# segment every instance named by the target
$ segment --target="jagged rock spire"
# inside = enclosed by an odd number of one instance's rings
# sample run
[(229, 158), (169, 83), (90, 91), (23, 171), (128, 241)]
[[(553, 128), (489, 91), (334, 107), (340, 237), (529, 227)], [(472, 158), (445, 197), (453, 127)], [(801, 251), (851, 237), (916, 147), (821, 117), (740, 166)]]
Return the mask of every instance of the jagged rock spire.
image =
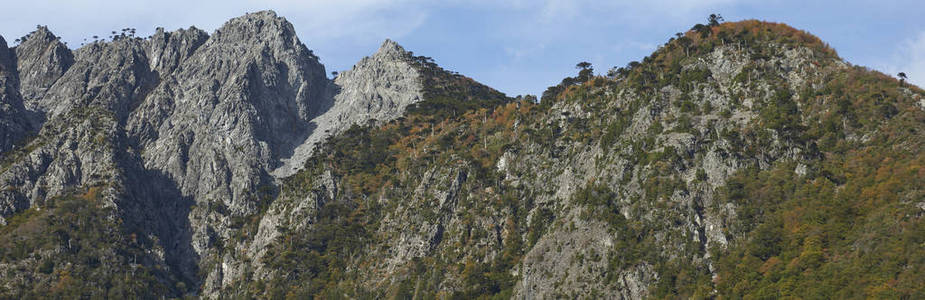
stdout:
[(171, 32), (167, 32), (161, 27), (159, 27), (148, 42), (150, 46), (148, 52), (150, 64), (150, 68), (162, 74), (166, 74), (172, 72), (183, 61), (193, 54), (209, 37), (206, 32), (195, 27), (190, 27), (187, 29), (181, 29)]
[(26, 36), (25, 40), (15, 47), (15, 52), (22, 96), (28, 102), (42, 97), (45, 93), (74, 63), (74, 54), (45, 26), (38, 26), (37, 30)]

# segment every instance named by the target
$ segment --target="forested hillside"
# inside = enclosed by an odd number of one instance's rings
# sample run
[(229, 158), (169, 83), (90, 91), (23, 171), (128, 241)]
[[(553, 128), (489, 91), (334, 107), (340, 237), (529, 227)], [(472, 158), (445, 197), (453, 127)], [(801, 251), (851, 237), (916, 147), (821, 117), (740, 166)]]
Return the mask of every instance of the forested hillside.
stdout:
[(311, 192), (317, 208), (300, 231), (286, 228), (265, 259), (275, 274), (248, 286), (246, 291), (267, 296), (334, 295), (406, 297), (642, 297), (810, 297), (829, 298), (921, 296), (925, 233), (923, 225), (923, 120), (922, 91), (877, 72), (844, 63), (831, 48), (812, 35), (781, 24), (745, 21), (701, 26), (672, 39), (652, 55), (598, 77), (587, 64), (579, 74), (548, 90), (539, 105), (529, 101), (491, 102), (463, 109), (444, 99), (467, 99), (462, 95), (428, 94), (420, 109), (411, 109), (406, 117), (378, 128), (356, 128), (328, 142), (307, 168), (284, 185), (283, 201), (298, 201)]

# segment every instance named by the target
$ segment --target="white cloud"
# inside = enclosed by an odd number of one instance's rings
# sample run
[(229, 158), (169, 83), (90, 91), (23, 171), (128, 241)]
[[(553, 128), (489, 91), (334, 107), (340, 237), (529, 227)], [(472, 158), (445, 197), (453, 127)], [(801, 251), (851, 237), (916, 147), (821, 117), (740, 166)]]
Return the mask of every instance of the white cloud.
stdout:
[(900, 60), (897, 64), (898, 68), (894, 71), (901, 72), (905, 72), (909, 78), (910, 82), (921, 87), (925, 87), (925, 31), (921, 32), (914, 38), (906, 40), (899, 51), (901, 53)]
[(925, 88), (925, 30), (916, 35), (906, 39), (897, 45), (892, 56), (874, 64), (876, 69), (880, 70), (891, 76), (896, 77), (899, 72), (905, 73), (908, 77), (908, 82)]

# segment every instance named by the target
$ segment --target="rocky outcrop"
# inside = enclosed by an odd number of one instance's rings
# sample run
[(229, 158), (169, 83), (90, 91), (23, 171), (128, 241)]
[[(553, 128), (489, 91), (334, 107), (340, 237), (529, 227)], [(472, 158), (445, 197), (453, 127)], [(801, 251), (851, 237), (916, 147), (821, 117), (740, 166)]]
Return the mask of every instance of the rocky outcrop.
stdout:
[(597, 222), (588, 222), (576, 216), (569, 216), (575, 226), (556, 228), (550, 232), (526, 254), (520, 272), (523, 278), (515, 287), (515, 299), (542, 299), (553, 298), (564, 293), (577, 298), (640, 299), (647, 295), (647, 287), (656, 280), (656, 275), (652, 266), (646, 263), (631, 266), (617, 274), (608, 274), (613, 271), (608, 269), (609, 261), (601, 258), (610, 256), (610, 252), (614, 245), (614, 237), (608, 232), (607, 225)]
[(181, 29), (171, 32), (167, 32), (160, 26), (153, 35), (148, 39), (147, 57), (149, 57), (150, 64), (149, 68), (159, 74), (168, 75), (172, 73), (198, 49), (209, 37), (206, 32), (195, 27), (191, 27), (187, 29)]
[(423, 90), (421, 74), (411, 62), (411, 54), (392, 40), (386, 40), (375, 54), (364, 58), (351, 69), (338, 75), (334, 81), (333, 92), (334, 96), (332, 106), (326, 111), (312, 120), (313, 129), (311, 135), (300, 145), (295, 150), (291, 157), (283, 159), (283, 165), (273, 171), (273, 175), (280, 178), (289, 176), (297, 172), (311, 155), (316, 146), (330, 136), (339, 134), (354, 125), (366, 125), (370, 120), (380, 124), (402, 116), (408, 106), (423, 100)]
[(54, 103), (44, 99), (47, 91), (56, 83), (75, 62), (74, 54), (45, 26), (38, 26), (37, 30), (27, 35), (21, 43), (15, 47), (15, 52), (20, 82), (21, 93), (30, 110), (46, 111)]

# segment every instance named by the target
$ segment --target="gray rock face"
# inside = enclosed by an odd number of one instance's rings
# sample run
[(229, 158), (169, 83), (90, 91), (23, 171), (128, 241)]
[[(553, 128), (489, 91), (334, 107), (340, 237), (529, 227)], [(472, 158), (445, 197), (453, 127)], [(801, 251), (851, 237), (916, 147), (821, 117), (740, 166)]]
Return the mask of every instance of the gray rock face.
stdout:
[(312, 121), (317, 124), (319, 129), (330, 130), (333, 135), (355, 124), (361, 124), (368, 120), (376, 120), (382, 122), (389, 121), (402, 115), (408, 105), (423, 101), (421, 75), (410, 63), (411, 55), (395, 42), (387, 39), (373, 56), (364, 58), (349, 71), (343, 73), (335, 79), (335, 84), (338, 90), (332, 109)]
[(309, 137), (297, 147), (291, 157), (283, 160), (283, 165), (272, 172), (275, 177), (286, 177), (296, 173), (310, 156), (316, 146), (330, 136), (338, 134), (355, 125), (365, 125), (369, 121), (387, 122), (403, 115), (408, 105), (419, 102), (423, 100), (421, 75), (410, 62), (411, 54), (392, 40), (386, 40), (374, 55), (364, 58), (350, 70), (342, 73), (334, 80), (334, 90), (333, 107), (311, 120), (314, 128)]
[[(654, 280), (655, 273), (651, 265), (644, 263), (623, 270), (615, 276), (608, 273), (608, 262), (604, 260), (596, 260), (591, 258), (606, 255), (613, 248), (614, 238), (607, 230), (607, 225), (596, 222), (587, 222), (576, 216), (568, 216), (577, 225), (572, 228), (558, 228), (546, 236), (526, 254), (523, 263), (523, 279), (516, 285), (514, 298), (523, 299), (541, 299), (556, 298), (557, 289), (550, 288), (567, 281), (564, 289), (573, 288), (570, 292), (580, 298), (635, 299), (646, 298), (646, 289)], [(617, 280), (601, 280), (611, 275)], [(589, 286), (598, 290), (596, 295)]]
[[(11, 154), (14, 162), (0, 173), (0, 186), (8, 187), (0, 195), (0, 211), (3, 217), (32, 206), (41, 206), (46, 199), (61, 195), (65, 191), (74, 187), (104, 185), (111, 187), (103, 194), (113, 205), (121, 192), (113, 188), (122, 185), (120, 178), (123, 171), (118, 167), (119, 145), (123, 135), (120, 126), (133, 102), (146, 93), (156, 81), (145, 67), (147, 63), (139, 41), (127, 40), (105, 44), (94, 44), (77, 51), (75, 64), (49, 88), (40, 93), (43, 97), (34, 102), (48, 118), (37, 137), (26, 146), (27, 151)], [(41, 91), (44, 81), (39, 79), (50, 77), (36, 75), (31, 78), (36, 91)], [(53, 36), (40, 27), (41, 36)], [(60, 69), (53, 67), (39, 69), (55, 72)]]
[[(150, 169), (160, 170), (175, 180), (183, 194), (196, 200), (198, 210), (193, 210), (194, 246), (201, 255), (216, 238), (227, 238), (229, 234), (221, 223), (229, 216), (242, 216), (254, 213), (258, 204), (251, 195), (261, 186), (270, 184), (266, 171), (283, 155), (293, 149), (297, 140), (304, 139), (309, 130), (308, 121), (316, 104), (324, 95), (328, 84), (323, 67), (305, 46), (298, 41), (291, 25), (271, 12), (261, 12), (230, 20), (213, 35), (203, 42), (204, 35), (194, 29), (170, 34), (159, 34), (151, 41), (158, 59), (150, 65), (166, 70), (174, 69), (134, 112), (127, 126), (130, 134), (139, 141), (145, 166)], [(165, 45), (176, 45), (168, 51), (163, 50)]]
[(22, 43), (15, 48), (15, 52), (21, 88), (21, 93), (29, 108), (33, 110), (47, 110), (52, 103), (42, 100), (49, 88), (74, 64), (75, 60), (73, 53), (52, 33), (44, 26), (39, 26), (36, 31), (30, 33)]
[(148, 41), (148, 51), (147, 55), (150, 59), (150, 64), (149, 68), (157, 73), (166, 75), (172, 73), (179, 65), (193, 54), (209, 37), (207, 33), (194, 27), (187, 29), (182, 29), (172, 32), (167, 32), (162, 28), (157, 28), (156, 32)]
[(23, 101), (18, 90), (19, 83), (16, 68), (14, 52), (9, 49), (4, 39), (0, 36), (0, 154), (9, 151), (17, 143), (21, 143), (30, 127), (25, 117), (26, 112), (24, 106)]

